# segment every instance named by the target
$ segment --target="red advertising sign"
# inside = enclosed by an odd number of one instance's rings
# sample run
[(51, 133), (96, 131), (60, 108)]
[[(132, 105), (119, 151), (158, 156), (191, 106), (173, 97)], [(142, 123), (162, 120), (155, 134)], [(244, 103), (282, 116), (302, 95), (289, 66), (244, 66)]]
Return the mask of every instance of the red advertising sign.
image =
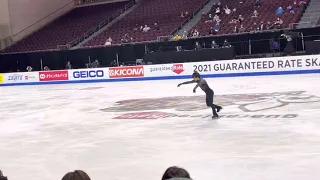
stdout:
[(183, 64), (174, 64), (172, 70), (174, 73), (179, 74), (183, 72), (184, 70)]
[(68, 77), (68, 71), (46, 71), (44, 72), (39, 72), (39, 77), (40, 81), (53, 81), (66, 80), (70, 79)]
[(131, 67), (123, 67), (109, 68), (109, 77), (111, 78), (115, 78), (132, 77), (143, 77), (144, 75), (144, 70), (143, 66), (133, 66)]

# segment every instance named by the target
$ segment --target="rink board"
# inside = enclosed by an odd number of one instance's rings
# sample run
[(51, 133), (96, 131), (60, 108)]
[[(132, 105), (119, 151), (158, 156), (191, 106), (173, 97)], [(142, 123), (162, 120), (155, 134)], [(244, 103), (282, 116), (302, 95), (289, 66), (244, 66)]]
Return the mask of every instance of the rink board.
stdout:
[(83, 83), (106, 82), (131, 81), (180, 79), (191, 78), (192, 73), (195, 71), (199, 72), (202, 76), (207, 78), (224, 77), (255, 76), (280, 75), (293, 74), (301, 74), (320, 73), (320, 55), (311, 55), (309, 56), (277, 57), (273, 58), (245, 59), (218, 61), (198, 62), (170, 64), (151, 65), (137, 66), (117, 67), (89, 69), (82, 69), (51, 71), (16, 73), (10, 73), (0, 74), (0, 86), (29, 85), (54, 84)]

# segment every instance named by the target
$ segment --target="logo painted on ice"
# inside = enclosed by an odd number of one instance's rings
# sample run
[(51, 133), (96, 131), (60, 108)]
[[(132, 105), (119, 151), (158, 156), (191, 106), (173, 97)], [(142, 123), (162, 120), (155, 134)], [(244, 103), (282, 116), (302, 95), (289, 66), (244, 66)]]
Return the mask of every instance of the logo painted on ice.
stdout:
[[(205, 105), (205, 96), (187, 96), (185, 97), (172, 97), (149, 99), (136, 99), (120, 101), (113, 107), (106, 108), (101, 110), (105, 112), (117, 112), (124, 113), (114, 119), (154, 119), (170, 117), (194, 117), (191, 115), (162, 112), (159, 110), (171, 109), (182, 112), (197, 111), (207, 109)], [(295, 104), (316, 102), (320, 102), (320, 97), (313, 95), (304, 94), (304, 91), (292, 91), (288, 92), (261, 93), (253, 94), (239, 94), (215, 96), (216, 103), (224, 107), (234, 105), (239, 109), (246, 113), (262, 112), (266, 110), (280, 108), (291, 104)], [(236, 114), (225, 116), (231, 118), (280, 118), (278, 117), (287, 118), (292, 118), (297, 117), (297, 114), (289, 114), (281, 115), (277, 114), (261, 115), (254, 115), (246, 114), (242, 115)], [(195, 117), (201, 118), (199, 114)], [(141, 112), (141, 110), (147, 111), (149, 112)], [(205, 115), (203, 118), (207, 118)]]

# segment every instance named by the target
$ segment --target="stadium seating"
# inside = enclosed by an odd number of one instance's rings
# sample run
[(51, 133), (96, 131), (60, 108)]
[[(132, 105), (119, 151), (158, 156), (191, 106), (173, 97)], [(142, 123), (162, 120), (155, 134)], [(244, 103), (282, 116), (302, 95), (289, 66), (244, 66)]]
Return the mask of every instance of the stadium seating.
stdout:
[(68, 43), (78, 37), (82, 35), (101, 22), (107, 19), (113, 15), (117, 11), (124, 8), (128, 1), (113, 3), (77, 8), (74, 9), (70, 12), (63, 16), (36, 32), (22, 40), (13, 45), (5, 50), (6, 53), (18, 52), (33, 51), (45, 50), (52, 49), (56, 49), (58, 45), (64, 45)]
[[(289, 5), (293, 5), (293, 0), (272, 0), (262, 1), (262, 6), (258, 8), (254, 6), (255, 4), (254, 0), (248, 1), (246, 0), (241, 3), (238, 3), (241, 1), (227, 0), (222, 1), (222, 7), (224, 8), (227, 5), (231, 10), (236, 7), (236, 12), (229, 15), (225, 14), (222, 8), (221, 10), (222, 14), (220, 16), (221, 21), (220, 24), (221, 30), (216, 34), (228, 34), (232, 33), (235, 26), (235, 24), (229, 22), (234, 18), (241, 15), (245, 18), (242, 24), (248, 31), (252, 28), (255, 22), (259, 26), (262, 21), (265, 25), (269, 21), (272, 23), (274, 23), (278, 16), (283, 20), (282, 28), (287, 28), (290, 23), (295, 23), (299, 21), (303, 12), (297, 8), (295, 8), (295, 13), (293, 14), (288, 12), (286, 9)], [(193, 28), (198, 30), (201, 36), (205, 36), (209, 35), (210, 27), (214, 26), (216, 22), (205, 22), (208, 18), (204, 18)], [(275, 15), (275, 10), (280, 7), (287, 11), (281, 15)], [(252, 18), (254, 9), (255, 11), (256, 9), (259, 14), (257, 18)], [(215, 14), (215, 7), (213, 7), (210, 12), (212, 14), (212, 18)], [(240, 27), (240, 25), (238, 22), (237, 26)]]
[[(184, 18), (180, 17), (181, 12), (188, 12), (189, 15), (195, 13), (198, 9), (202, 7), (206, 0), (149, 0), (145, 1), (132, 12), (128, 14), (122, 19), (100, 34), (84, 45), (85, 46), (96, 46), (103, 45), (108, 37), (111, 37), (113, 40), (113, 44), (119, 44), (126, 33), (132, 38), (131, 42), (136, 42), (149, 41), (156, 40), (158, 36), (165, 36), (169, 35), (185, 21), (186, 21), (187, 17)], [(144, 32), (134, 29), (140, 26), (145, 26), (146, 24), (152, 28), (148, 32)], [(160, 29), (161, 30), (156, 30), (152, 29), (154, 23), (157, 23)]]

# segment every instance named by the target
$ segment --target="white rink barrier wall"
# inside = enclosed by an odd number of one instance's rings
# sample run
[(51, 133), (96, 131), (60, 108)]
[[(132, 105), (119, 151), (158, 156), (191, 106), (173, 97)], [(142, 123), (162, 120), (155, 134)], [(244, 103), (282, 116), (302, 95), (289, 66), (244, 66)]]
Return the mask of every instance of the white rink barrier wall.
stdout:
[(198, 71), (203, 77), (224, 77), (247, 76), (279, 75), (294, 74), (320, 73), (320, 55), (312, 55), (308, 56), (302, 56), (280, 57), (269, 58), (228, 60), (222, 61), (195, 62), (187, 63), (168, 64), (137, 66), (116, 67), (89, 69), (81, 69), (53, 71), (30, 72), (16, 73), (10, 73), (0, 74), (0, 86), (25, 85), (53, 84), (76, 83), (100, 82), (123, 81), (156, 80), (191, 78), (191, 76), (194, 71)]

